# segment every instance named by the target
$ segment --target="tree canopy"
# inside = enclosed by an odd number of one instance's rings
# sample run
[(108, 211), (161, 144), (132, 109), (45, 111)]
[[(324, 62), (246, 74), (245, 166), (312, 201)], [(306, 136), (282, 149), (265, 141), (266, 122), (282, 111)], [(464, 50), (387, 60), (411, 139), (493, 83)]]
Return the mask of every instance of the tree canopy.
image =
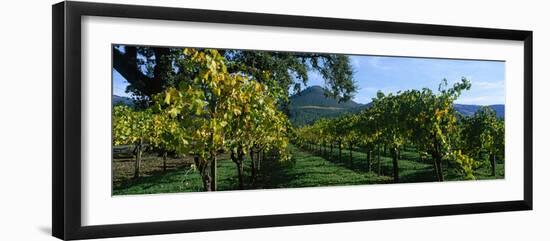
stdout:
[[(226, 59), (227, 68), (229, 73), (241, 73), (252, 77), (261, 83), (266, 85), (270, 88), (279, 92), (279, 98), (286, 100), (290, 93), (298, 93), (308, 82), (308, 71), (318, 72), (325, 79), (326, 94), (342, 101), (351, 100), (357, 88), (352, 76), (354, 72), (348, 56), (344, 55), (265, 51), (233, 50), (216, 50), (220, 55)], [(182, 68), (181, 63), (185, 57), (181, 48), (152, 47), (130, 46), (113, 46), (113, 53), (114, 69), (122, 75), (128, 82), (127, 92), (131, 93), (140, 106), (145, 107), (152, 104), (152, 97), (170, 87), (177, 87), (178, 83), (182, 81), (182, 76), (192, 76), (193, 70)]]

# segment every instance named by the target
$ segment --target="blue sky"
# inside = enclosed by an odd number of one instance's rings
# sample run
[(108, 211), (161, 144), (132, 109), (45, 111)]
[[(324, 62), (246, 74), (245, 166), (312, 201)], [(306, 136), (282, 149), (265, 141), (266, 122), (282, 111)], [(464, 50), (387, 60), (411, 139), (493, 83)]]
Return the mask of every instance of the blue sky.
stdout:
[[(354, 78), (359, 88), (353, 101), (360, 103), (369, 103), (379, 90), (385, 93), (394, 93), (400, 90), (419, 89), (426, 87), (436, 91), (442, 79), (446, 78), (451, 85), (464, 77), (468, 78), (472, 84), (471, 89), (463, 93), (456, 103), (481, 105), (504, 104), (505, 96), (505, 63), (497, 61), (460, 60), (402, 57), (370, 56), (351, 56), (351, 61), (355, 71)], [(113, 94), (121, 96), (130, 96), (124, 92), (128, 83), (120, 74), (113, 69)], [(323, 86), (325, 82), (317, 72), (309, 72), (308, 86), (318, 85)]]
[(113, 80), (113, 93), (114, 95), (123, 96), (129, 97), (130, 95), (127, 93), (125, 91), (128, 84), (127, 80), (119, 73), (113, 68), (112, 72)]

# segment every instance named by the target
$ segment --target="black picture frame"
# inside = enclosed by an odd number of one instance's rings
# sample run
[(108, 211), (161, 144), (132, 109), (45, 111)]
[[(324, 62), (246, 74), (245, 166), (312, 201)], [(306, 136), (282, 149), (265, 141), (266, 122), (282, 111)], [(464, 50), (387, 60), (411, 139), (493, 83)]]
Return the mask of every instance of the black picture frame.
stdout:
[[(532, 184), (532, 165), (533, 69), (533, 31), (497, 29), (405, 23), (284, 15), (159, 7), (82, 2), (61, 2), (52, 6), (53, 40), (52, 44), (53, 80), (52, 161), (53, 188), (52, 201), (52, 235), (64, 240), (159, 234), (299, 225), (389, 219), (527, 210), (532, 210), (533, 199)], [(267, 26), (294, 27), (318, 29), (359, 31), (434, 36), (442, 36), (524, 41), (524, 192), (522, 200), (446, 205), (358, 210), (346, 210), (327, 212), (289, 214), (156, 222), (141, 222), (136, 219), (136, 223), (92, 226), (82, 226), (81, 221), (81, 97), (81, 20), (82, 16), (93, 16), (221, 23)]]

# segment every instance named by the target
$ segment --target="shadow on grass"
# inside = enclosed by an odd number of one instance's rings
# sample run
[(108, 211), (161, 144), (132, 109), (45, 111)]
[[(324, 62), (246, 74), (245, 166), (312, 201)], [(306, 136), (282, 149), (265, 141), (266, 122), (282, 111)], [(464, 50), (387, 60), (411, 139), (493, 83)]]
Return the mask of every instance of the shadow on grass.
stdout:
[[(359, 149), (354, 150), (352, 156), (352, 161), (350, 164), (349, 150), (345, 149), (342, 149), (342, 155), (340, 159), (338, 148), (334, 148), (332, 154), (329, 150), (325, 153), (321, 152), (318, 150), (313, 151), (311, 150), (306, 150), (300, 149), (304, 152), (312, 156), (317, 156), (329, 161), (334, 164), (347, 169), (360, 173), (376, 173), (382, 176), (391, 175), (393, 171), (392, 161), (390, 157), (382, 155), (378, 156), (376, 153), (372, 152), (371, 157), (370, 163), (367, 162), (367, 155), (365, 150)], [(399, 159), (400, 163), (406, 159)], [(378, 173), (379, 168), (381, 173)], [(380, 164), (380, 169), (378, 166)]]
[(270, 162), (265, 164), (266, 168), (261, 171), (262, 183), (261, 188), (279, 188), (308, 187), (331, 186), (357, 185), (362, 184), (388, 183), (390, 178), (386, 176), (379, 176), (373, 173), (361, 172), (356, 172), (352, 169), (347, 168), (344, 163), (339, 163), (331, 162), (320, 156), (314, 155), (292, 147), (293, 155), (292, 161), (286, 162)]
[(437, 181), (436, 175), (435, 174), (433, 168), (426, 168), (424, 169), (419, 169), (412, 171), (406, 171), (400, 174), (402, 174), (400, 177), (400, 182), (406, 183), (425, 182), (433, 182)]
[(170, 179), (176, 175), (181, 174), (190, 169), (187, 167), (178, 167), (174, 170), (166, 171), (159, 170), (151, 171), (144, 174), (147, 176), (141, 176), (137, 178), (128, 179), (120, 182), (119, 185), (113, 186), (113, 192), (115, 195), (119, 191), (127, 189), (138, 185), (142, 187), (142, 189), (149, 189), (155, 186), (171, 183)]
[[(381, 176), (392, 176), (393, 170), (393, 165), (391, 157), (380, 154), (380, 156), (375, 152), (371, 152), (371, 159), (369, 164), (367, 161), (367, 151), (363, 149), (359, 148), (353, 150), (352, 154), (353, 158), (350, 166), (349, 155), (349, 150), (345, 149), (342, 150), (342, 158), (340, 159), (338, 148), (334, 148), (332, 153), (329, 151), (325, 152), (317, 150), (313, 151), (309, 150), (302, 150), (306, 153), (313, 156), (318, 156), (327, 160), (334, 164), (358, 173), (370, 173)], [(429, 159), (419, 161), (419, 154), (414, 150), (406, 149), (401, 153), (401, 157), (398, 161), (399, 165), (399, 175), (400, 183), (429, 182), (437, 181), (436, 175)], [(450, 177), (454, 179), (461, 178), (460, 174), (451, 171), (445, 175)]]

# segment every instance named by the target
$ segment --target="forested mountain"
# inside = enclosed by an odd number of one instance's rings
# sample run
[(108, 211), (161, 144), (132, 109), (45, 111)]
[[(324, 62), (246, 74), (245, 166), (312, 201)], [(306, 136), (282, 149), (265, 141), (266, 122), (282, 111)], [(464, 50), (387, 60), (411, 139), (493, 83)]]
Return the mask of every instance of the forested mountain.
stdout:
[(290, 102), (291, 100), (292, 105), (296, 106), (305, 107), (310, 106), (325, 107), (342, 108), (347, 109), (361, 106), (362, 105), (351, 100), (346, 102), (340, 102), (336, 99), (324, 96), (325, 90), (321, 86), (317, 86), (312, 86), (305, 89), (298, 94), (296, 94), (290, 97)]
[(346, 102), (340, 102), (336, 99), (325, 96), (323, 87), (317, 86), (311, 86), (302, 91), (301, 92), (290, 97), (290, 107), (289, 120), (295, 125), (299, 126), (312, 123), (321, 118), (333, 118), (345, 113), (359, 111), (369, 105), (360, 104), (351, 100)]

